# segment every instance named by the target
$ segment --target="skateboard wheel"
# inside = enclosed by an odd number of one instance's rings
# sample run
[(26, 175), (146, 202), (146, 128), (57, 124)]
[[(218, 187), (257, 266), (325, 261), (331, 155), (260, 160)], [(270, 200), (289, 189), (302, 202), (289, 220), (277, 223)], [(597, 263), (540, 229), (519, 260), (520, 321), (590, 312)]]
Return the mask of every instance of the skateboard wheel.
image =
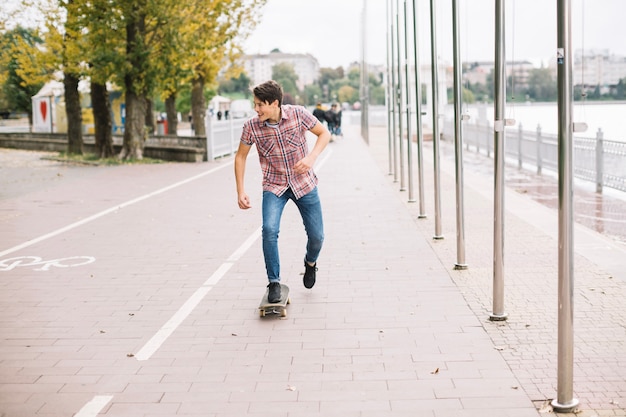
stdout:
[(290, 304), (290, 298), (288, 298), (286, 303), (289, 304)]
[(265, 310), (261, 309), (259, 312), (260, 316), (261, 317), (265, 317)]
[(287, 311), (286, 309), (282, 309), (280, 314), (282, 318), (283, 317), (287, 317)]

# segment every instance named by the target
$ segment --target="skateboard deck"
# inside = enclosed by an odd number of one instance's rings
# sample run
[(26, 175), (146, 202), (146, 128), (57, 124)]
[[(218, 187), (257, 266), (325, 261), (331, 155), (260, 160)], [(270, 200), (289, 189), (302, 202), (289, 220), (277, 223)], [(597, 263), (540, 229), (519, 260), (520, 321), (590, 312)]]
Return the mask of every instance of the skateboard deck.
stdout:
[(270, 303), (268, 300), (269, 289), (267, 289), (263, 297), (259, 306), (259, 313), (260, 317), (265, 317), (266, 314), (280, 314), (281, 317), (287, 317), (287, 311), (286, 306), (290, 303), (289, 294), (289, 288), (286, 284), (281, 284), (281, 298), (278, 302), (274, 303)]

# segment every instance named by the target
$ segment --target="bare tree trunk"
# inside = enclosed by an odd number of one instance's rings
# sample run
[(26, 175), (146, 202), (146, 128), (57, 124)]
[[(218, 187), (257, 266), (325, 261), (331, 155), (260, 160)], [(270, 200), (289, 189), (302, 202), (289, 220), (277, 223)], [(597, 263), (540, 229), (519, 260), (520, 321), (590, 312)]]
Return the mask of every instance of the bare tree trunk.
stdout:
[(204, 98), (204, 77), (198, 76), (192, 80), (191, 96), (192, 118), (193, 128), (196, 136), (206, 136), (205, 123), (205, 112), (206, 106)]
[(155, 133), (156, 131), (154, 120), (153, 100), (149, 99), (146, 98), (146, 108), (145, 121), (145, 125), (147, 129), (147, 134), (150, 135)]
[(134, 92), (127, 88), (125, 100), (126, 106), (126, 116), (125, 127), (122, 151), (119, 156), (120, 159), (143, 159), (143, 145), (146, 138), (145, 119), (146, 108), (145, 108), (146, 102), (143, 97), (137, 96)]
[(108, 91), (105, 84), (95, 83), (92, 82), (90, 87), (92, 106), (94, 116), (95, 128), (95, 141), (96, 151), (99, 158), (108, 158), (114, 156), (112, 133), (111, 104), (110, 104)]
[[(126, 119), (122, 151), (119, 156), (120, 159), (143, 159), (143, 147), (146, 136), (145, 122), (146, 118), (146, 99), (137, 85), (141, 85), (142, 77), (144, 75), (140, 69), (146, 67), (146, 57), (142, 53), (138, 44), (141, 37), (145, 32), (145, 16), (141, 14), (129, 20), (126, 26), (126, 50), (127, 58), (131, 68), (124, 77), (125, 87)], [(138, 8), (137, 3), (132, 6)]]
[(177, 127), (178, 121), (176, 109), (176, 93), (172, 93), (165, 101), (166, 112), (167, 116), (168, 128), (168, 135), (177, 135)]
[(65, 73), (64, 76), (64, 93), (67, 119), (68, 137), (68, 153), (82, 155), (83, 151), (82, 122), (82, 117), (79, 92), (78, 89), (79, 78), (73, 74)]

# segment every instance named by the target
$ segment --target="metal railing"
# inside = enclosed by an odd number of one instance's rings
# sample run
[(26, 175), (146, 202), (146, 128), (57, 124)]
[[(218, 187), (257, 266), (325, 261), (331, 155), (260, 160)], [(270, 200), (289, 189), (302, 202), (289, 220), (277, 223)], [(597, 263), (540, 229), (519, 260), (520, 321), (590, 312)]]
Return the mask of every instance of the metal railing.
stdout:
[[(597, 192), (601, 193), (604, 186), (626, 192), (626, 142), (605, 140), (601, 128), (594, 137), (586, 137), (578, 136), (573, 138), (573, 169), (574, 177), (595, 183)], [(551, 134), (543, 134), (539, 125), (535, 131), (526, 131), (520, 123), (517, 129), (511, 128), (506, 130), (505, 149), (505, 154), (509, 162), (517, 163), (518, 169), (534, 167), (539, 175), (544, 168), (554, 172), (558, 171), (558, 136)], [(488, 157), (492, 157), (494, 134), (493, 126), (489, 124), (475, 124), (465, 123), (463, 127), (463, 140), (468, 151), (472, 149), (479, 153), (485, 153)], [(452, 123), (445, 122), (443, 133), (444, 139), (452, 140), (454, 132)]]
[(207, 160), (210, 161), (228, 155), (234, 155), (238, 147), (244, 124), (247, 119), (231, 119), (220, 121), (215, 121), (207, 113), (205, 121), (205, 125), (207, 138)]

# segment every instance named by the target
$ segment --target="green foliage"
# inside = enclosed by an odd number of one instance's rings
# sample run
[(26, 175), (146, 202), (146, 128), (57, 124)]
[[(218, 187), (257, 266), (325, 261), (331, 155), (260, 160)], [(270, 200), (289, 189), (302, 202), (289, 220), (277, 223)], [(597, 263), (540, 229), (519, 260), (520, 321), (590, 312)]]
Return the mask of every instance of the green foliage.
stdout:
[(626, 99), (626, 78), (622, 78), (624, 79), (620, 79), (616, 87), (615, 96), (616, 100), (622, 100)]
[(529, 86), (527, 92), (527, 98), (533, 101), (544, 102), (557, 100), (557, 84), (550, 69), (546, 68), (541, 68), (537, 69), (531, 69), (528, 82)]
[(288, 94), (294, 97), (299, 94), (297, 86), (298, 75), (295, 72), (293, 65), (288, 63), (280, 63), (272, 66), (272, 79), (279, 83), (282, 87), (285, 94)]
[(337, 98), (339, 102), (346, 102), (353, 103), (359, 99), (359, 91), (351, 86), (349, 85), (344, 85), (338, 89), (337, 94)]
[(312, 84), (304, 87), (303, 95), (305, 102), (305, 104), (310, 105), (315, 105), (318, 101), (322, 99), (322, 92), (321, 87), (317, 84)]
[[(32, 106), (32, 97), (41, 89), (45, 75), (45, 70), (41, 68), (37, 71), (37, 56), (35, 52), (43, 41), (34, 30), (24, 28), (18, 27), (0, 36), (0, 71), (4, 74), (2, 78), (3, 82), (0, 88), (0, 95), (4, 109), (31, 114)], [(27, 75), (33, 73), (37, 75), (29, 79)]]
[(382, 105), (385, 103), (385, 90), (384, 86), (381, 85), (373, 86), (370, 84), (369, 94), (370, 98), (370, 102), (371, 104)]
[[(332, 68), (322, 68), (320, 71), (320, 78), (318, 82), (322, 93), (321, 100), (328, 102), (335, 101), (353, 103), (360, 100), (361, 78), (361, 72), (359, 67), (351, 67), (346, 75), (342, 68), (330, 69)], [(368, 78), (369, 80), (369, 96), (371, 104), (381, 105), (385, 103), (385, 91), (382, 82), (382, 74), (371, 73)]]
[(252, 95), (250, 88), (251, 81), (245, 72), (242, 72), (236, 77), (220, 80), (218, 90), (220, 95), (225, 95), (231, 97), (236, 96), (239, 98), (250, 98)]

